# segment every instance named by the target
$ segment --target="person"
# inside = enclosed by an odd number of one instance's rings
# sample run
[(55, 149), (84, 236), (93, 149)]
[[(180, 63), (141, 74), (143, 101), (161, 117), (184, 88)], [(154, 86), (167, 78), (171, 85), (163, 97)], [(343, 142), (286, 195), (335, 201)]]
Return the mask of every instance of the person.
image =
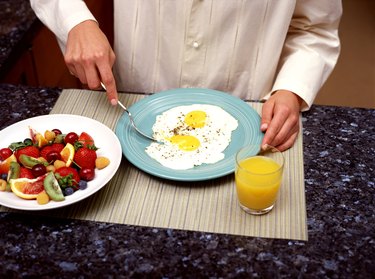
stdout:
[(143, 1), (137, 0), (114, 0), (114, 51), (94, 17), (82, 0), (31, 0), (31, 6), (40, 20), (54, 32), (64, 53), (65, 62), (71, 73), (92, 89), (99, 88), (101, 80), (106, 87), (108, 98), (114, 106), (117, 102), (117, 90), (133, 92), (156, 92), (179, 87), (200, 87), (220, 90), (248, 100), (265, 100), (261, 115), (261, 130), (265, 133), (262, 144), (269, 144), (283, 151), (291, 147), (296, 140), (299, 130), (299, 112), (310, 108), (317, 93), (333, 69), (338, 57), (340, 49), (338, 30), (342, 9), (341, 0), (257, 0), (230, 1), (220, 0)]

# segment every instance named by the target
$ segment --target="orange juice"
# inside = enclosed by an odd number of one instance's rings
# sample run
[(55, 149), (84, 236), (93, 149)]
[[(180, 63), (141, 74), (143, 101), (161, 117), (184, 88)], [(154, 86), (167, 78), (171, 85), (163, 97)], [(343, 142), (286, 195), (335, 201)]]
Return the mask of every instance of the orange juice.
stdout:
[(253, 156), (240, 161), (235, 174), (237, 193), (241, 205), (250, 209), (259, 210), (265, 209), (270, 207), (275, 203), (282, 178), (282, 166), (270, 158), (262, 156)]

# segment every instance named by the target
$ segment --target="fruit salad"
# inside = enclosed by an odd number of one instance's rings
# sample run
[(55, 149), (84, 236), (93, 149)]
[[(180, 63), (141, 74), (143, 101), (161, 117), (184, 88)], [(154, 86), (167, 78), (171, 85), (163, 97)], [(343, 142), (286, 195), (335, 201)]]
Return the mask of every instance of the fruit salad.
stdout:
[(23, 199), (30, 200), (36, 199), (39, 204), (47, 204), (50, 200), (57, 201), (64, 201), (65, 197), (73, 194), (77, 191), (86, 189), (89, 181), (95, 179), (96, 172), (106, 167), (110, 164), (110, 160), (106, 157), (97, 156), (98, 147), (96, 147), (94, 139), (86, 132), (77, 133), (73, 131), (64, 134), (58, 129), (46, 130), (43, 134), (29, 127), (30, 137), (20, 142), (13, 142), (7, 147), (0, 148), (0, 191), (5, 191), (12, 192), (19, 197)]

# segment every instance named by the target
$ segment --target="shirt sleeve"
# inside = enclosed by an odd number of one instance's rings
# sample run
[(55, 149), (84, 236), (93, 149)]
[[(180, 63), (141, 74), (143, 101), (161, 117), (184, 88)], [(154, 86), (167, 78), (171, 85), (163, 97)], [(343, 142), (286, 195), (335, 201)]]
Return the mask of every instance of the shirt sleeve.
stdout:
[(342, 5), (340, 0), (302, 0), (297, 2), (279, 62), (278, 71), (271, 93), (282, 89), (291, 91), (298, 95), (304, 100), (305, 104), (303, 110), (309, 109), (313, 102), (318, 92), (332, 71), (337, 61), (340, 50), (340, 43), (338, 35), (338, 29), (339, 23), (342, 13)]
[(64, 49), (66, 45), (67, 40), (69, 31), (75, 26), (80, 23), (86, 20), (92, 20), (97, 21), (87, 7), (84, 1), (80, 0), (30, 0), (30, 4), (36, 15), (56, 36), (59, 42), (60, 46)]

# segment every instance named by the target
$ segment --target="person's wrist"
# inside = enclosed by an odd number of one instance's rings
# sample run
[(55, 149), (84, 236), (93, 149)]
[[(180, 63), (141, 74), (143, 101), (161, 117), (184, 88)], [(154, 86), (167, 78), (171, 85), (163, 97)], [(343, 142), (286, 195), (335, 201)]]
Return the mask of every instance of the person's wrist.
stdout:
[(78, 30), (83, 29), (95, 27), (99, 27), (98, 22), (94, 20), (90, 19), (88, 19), (81, 22), (80, 22), (71, 28), (68, 34), (70, 34), (74, 32), (75, 31), (80, 31)]
[(295, 97), (296, 102), (298, 105), (300, 110), (302, 109), (304, 102), (304, 101), (298, 94), (288, 90), (278, 90), (273, 94), (287, 94), (293, 97), (294, 99)]

